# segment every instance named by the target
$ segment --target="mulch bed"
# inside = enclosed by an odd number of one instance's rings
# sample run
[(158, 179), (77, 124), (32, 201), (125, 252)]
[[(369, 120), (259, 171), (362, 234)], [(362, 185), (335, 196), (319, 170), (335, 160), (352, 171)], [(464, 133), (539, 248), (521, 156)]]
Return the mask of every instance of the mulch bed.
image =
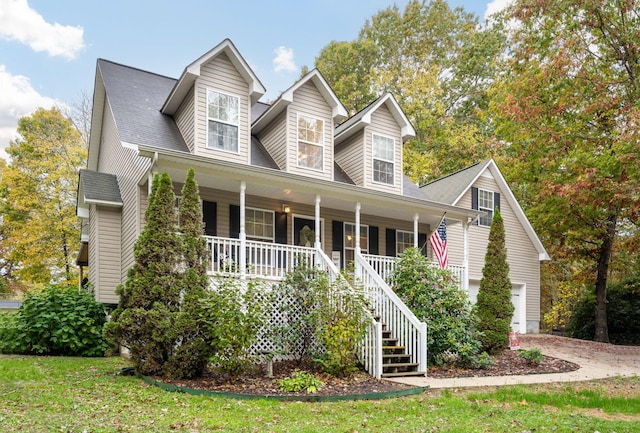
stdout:
[[(225, 393), (273, 396), (304, 396), (308, 395), (305, 391), (295, 392), (281, 391), (278, 387), (277, 379), (290, 377), (294, 371), (299, 370), (314, 373), (314, 375), (326, 384), (313, 395), (322, 396), (357, 395), (401, 391), (412, 387), (407, 385), (376, 379), (363, 372), (355, 372), (347, 377), (337, 377), (318, 372), (312, 365), (301, 365), (295, 362), (284, 361), (274, 363), (274, 378), (266, 378), (264, 365), (258, 366), (254, 369), (237, 377), (233, 377), (215, 370), (209, 371), (204, 377), (192, 380), (169, 381), (162, 378), (153, 378), (159, 381), (188, 388)], [(533, 364), (518, 355), (515, 351), (505, 350), (502, 354), (492, 357), (494, 365), (487, 369), (469, 369), (438, 367), (428, 367), (427, 377), (440, 378), (467, 377), (553, 373), (573, 371), (580, 367), (576, 364), (547, 356), (538, 364)]]
[(505, 350), (500, 354), (492, 357), (494, 364), (490, 368), (484, 369), (467, 369), (451, 367), (429, 367), (427, 376), (437, 378), (472, 377), (514, 375), (539, 374), (544, 373), (558, 373), (574, 371), (580, 368), (578, 364), (547, 356), (543, 356), (543, 360), (538, 364), (534, 364), (519, 355), (517, 351)]

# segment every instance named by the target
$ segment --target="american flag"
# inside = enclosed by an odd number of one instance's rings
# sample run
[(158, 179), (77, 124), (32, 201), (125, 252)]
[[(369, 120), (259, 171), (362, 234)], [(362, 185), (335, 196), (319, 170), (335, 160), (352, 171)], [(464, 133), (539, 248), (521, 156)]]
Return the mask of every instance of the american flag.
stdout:
[(442, 269), (448, 269), (448, 253), (447, 244), (446, 223), (446, 219), (443, 217), (439, 225), (430, 237), (430, 242), (433, 252), (433, 257), (437, 260), (439, 264)]

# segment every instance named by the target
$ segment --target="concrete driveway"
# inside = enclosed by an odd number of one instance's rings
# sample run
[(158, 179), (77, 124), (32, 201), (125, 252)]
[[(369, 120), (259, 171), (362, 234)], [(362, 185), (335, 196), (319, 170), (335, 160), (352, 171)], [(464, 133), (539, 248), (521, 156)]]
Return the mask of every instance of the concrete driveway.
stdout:
[(561, 373), (502, 376), (454, 378), (409, 377), (393, 379), (397, 382), (418, 386), (428, 386), (432, 388), (474, 387), (504, 385), (540, 383), (581, 381), (620, 376), (640, 376), (640, 346), (619, 346), (544, 334), (528, 334), (520, 337), (522, 349), (539, 348), (544, 355), (569, 361), (580, 365), (579, 369), (573, 372)]

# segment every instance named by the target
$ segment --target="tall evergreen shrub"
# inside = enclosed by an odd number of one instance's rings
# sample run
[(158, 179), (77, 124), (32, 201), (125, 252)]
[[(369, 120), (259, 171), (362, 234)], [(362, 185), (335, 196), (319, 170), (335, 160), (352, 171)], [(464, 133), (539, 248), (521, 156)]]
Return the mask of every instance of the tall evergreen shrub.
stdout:
[(506, 251), (504, 223), (498, 208), (496, 208), (490, 230), (488, 243), (483, 270), (483, 277), (481, 281), (475, 309), (479, 321), (478, 327), (481, 332), (480, 338), (482, 345), (482, 349), (492, 354), (496, 354), (508, 347), (508, 334), (511, 330), (511, 322), (515, 311), (511, 299), (512, 284), (509, 277), (509, 268)]
[(165, 365), (175, 350), (177, 335), (175, 324), (176, 315), (180, 310), (182, 279), (179, 270), (182, 259), (181, 239), (178, 230), (174, 208), (175, 198), (171, 179), (167, 173), (154, 175), (148, 206), (145, 212), (145, 226), (134, 246), (135, 264), (129, 269), (126, 282), (118, 287), (116, 291), (120, 298), (119, 304), (112, 314), (112, 320), (106, 327), (107, 336), (115, 344), (121, 344), (129, 349), (133, 365), (142, 374), (162, 374)]
[(204, 236), (203, 216), (198, 184), (195, 179), (195, 171), (190, 167), (181, 192), (181, 199), (179, 211), (179, 222), (182, 239), (182, 255), (183, 263), (182, 284), (183, 288), (180, 312), (176, 315), (177, 347), (175, 352), (168, 362), (166, 369), (167, 375), (179, 378), (188, 378), (201, 376), (212, 354), (211, 337), (206, 334), (201, 321), (197, 320), (202, 308), (202, 301), (206, 298), (207, 290), (210, 284), (210, 278), (207, 272), (210, 256)]

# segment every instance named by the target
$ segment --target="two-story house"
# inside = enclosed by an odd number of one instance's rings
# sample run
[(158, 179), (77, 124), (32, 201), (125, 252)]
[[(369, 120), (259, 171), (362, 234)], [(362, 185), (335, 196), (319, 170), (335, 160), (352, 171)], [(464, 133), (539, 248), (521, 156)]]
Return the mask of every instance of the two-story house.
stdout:
[[(351, 118), (319, 71), (310, 71), (269, 105), (259, 101), (266, 89), (230, 40), (226, 40), (187, 66), (177, 80), (101, 59), (97, 62), (88, 166), (80, 172), (77, 209), (84, 226), (78, 265), (88, 268), (88, 280), (93, 286), (97, 300), (107, 304), (117, 304), (116, 286), (123, 282), (134, 261), (133, 246), (141, 231), (152, 175), (157, 172), (169, 172), (178, 195), (189, 166), (194, 168), (200, 188), (206, 235), (211, 250), (211, 274), (234, 272), (241, 278), (281, 279), (301, 256), (334, 272), (352, 261), (368, 287), (383, 294), (375, 298), (394, 297), (381, 276), (393, 265), (393, 259), (407, 247), (418, 246), (429, 256), (427, 237), (446, 213), (449, 232), (460, 234), (451, 238), (450, 248), (456, 252), (449, 263), (465, 288), (470, 261), (482, 263), (485, 251), (470, 251), (469, 230), (481, 211), (430, 197), (402, 174), (403, 143), (416, 133), (393, 96), (387, 93)], [(539, 293), (527, 289), (527, 309), (536, 318)], [(531, 262), (531, 274), (539, 273), (539, 264)], [(403, 310), (400, 300), (393, 299), (393, 308)], [(388, 313), (380, 311), (384, 319), (395, 321)]]

